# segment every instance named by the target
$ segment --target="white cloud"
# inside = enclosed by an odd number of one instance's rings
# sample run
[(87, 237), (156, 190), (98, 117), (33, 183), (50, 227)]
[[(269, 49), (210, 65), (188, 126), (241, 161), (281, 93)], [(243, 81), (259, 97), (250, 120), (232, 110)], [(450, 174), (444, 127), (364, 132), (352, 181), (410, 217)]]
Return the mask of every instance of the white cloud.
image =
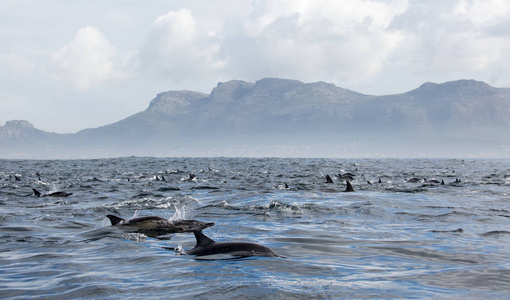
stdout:
[(189, 80), (195, 80), (217, 70), (223, 66), (223, 62), (217, 57), (219, 46), (219, 39), (215, 30), (198, 24), (190, 9), (181, 9), (176, 11), (171, 11), (157, 18), (153, 24), (142, 47), (138, 54), (138, 66), (140, 70), (150, 73), (158, 77), (169, 78), (176, 81)]
[(356, 80), (374, 75), (379, 72), (390, 54), (400, 44), (402, 37), (399, 31), (387, 29), (395, 16), (406, 11), (407, 1), (325, 1), (255, 1), (253, 12), (249, 19), (243, 21), (241, 28), (227, 38), (222, 48), (231, 71), (241, 77), (283, 76), (309, 80), (333, 80), (337, 81)]
[(506, 0), (475, 0), (469, 1), (463, 0), (458, 2), (453, 11), (451, 16), (466, 20), (478, 25), (486, 26), (508, 20), (508, 16), (510, 12), (510, 2)]
[(510, 42), (507, 35), (501, 36), (490, 34), (498, 25), (508, 23), (507, 16), (510, 11), (510, 3), (506, 1), (468, 1), (467, 0), (434, 2), (431, 6), (429, 2), (414, 2), (406, 13), (396, 18), (392, 27), (403, 32), (404, 40), (401, 48), (397, 49), (395, 55), (401, 63), (407, 65), (407, 70), (418, 74), (424, 74), (433, 80), (441, 80), (449, 75), (452, 80), (456, 76), (485, 80), (492, 76), (480, 75), (486, 73), (501, 73), (502, 62), (507, 61), (506, 54), (510, 48)]
[(198, 19), (190, 9), (174, 10), (160, 16), (154, 21), (143, 45), (138, 53), (137, 65), (139, 70), (156, 77), (169, 79), (175, 82), (204, 80), (236, 79), (257, 80), (263, 77), (286, 77), (304, 80), (329, 80), (339, 82), (351, 80), (359, 80), (378, 73), (391, 53), (402, 41), (401, 31), (388, 29), (395, 16), (404, 12), (408, 5), (407, 0), (386, 1), (364, 0), (331, 1), (323, 0), (314, 1), (294, 0), (264, 0), (252, 2), (251, 12), (234, 13), (219, 20), (212, 15), (201, 14)]
[(171, 11), (166, 14), (159, 17), (156, 20), (153, 24), (152, 34), (162, 42), (166, 42), (165, 46), (168, 48), (172, 48), (186, 45), (194, 39), (196, 34), (196, 22), (190, 10), (186, 9), (182, 9), (178, 11)]
[(51, 55), (50, 61), (56, 69), (59, 77), (70, 81), (74, 87), (80, 90), (88, 90), (94, 85), (111, 79), (116, 76), (116, 71), (114, 67), (114, 61), (116, 53), (115, 47), (111, 45), (98, 28), (90, 26), (80, 28), (70, 43)]

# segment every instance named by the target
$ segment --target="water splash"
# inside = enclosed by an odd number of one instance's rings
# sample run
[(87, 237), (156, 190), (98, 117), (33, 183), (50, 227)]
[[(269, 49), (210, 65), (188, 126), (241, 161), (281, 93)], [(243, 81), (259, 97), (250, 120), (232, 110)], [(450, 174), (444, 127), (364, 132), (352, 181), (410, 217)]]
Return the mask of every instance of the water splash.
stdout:
[(94, 230), (95, 228), (95, 230), (100, 228), (112, 226), (112, 224), (109, 218), (105, 217), (95, 226)]
[(187, 219), (188, 217), (188, 213), (194, 210), (196, 206), (202, 204), (198, 200), (190, 196), (184, 196), (186, 197), (175, 198), (175, 202), (173, 203), (173, 207), (175, 211), (172, 217), (169, 218), (170, 221)]
[(136, 209), (133, 215), (130, 219), (132, 219), (137, 218), (140, 210), (140, 208)]

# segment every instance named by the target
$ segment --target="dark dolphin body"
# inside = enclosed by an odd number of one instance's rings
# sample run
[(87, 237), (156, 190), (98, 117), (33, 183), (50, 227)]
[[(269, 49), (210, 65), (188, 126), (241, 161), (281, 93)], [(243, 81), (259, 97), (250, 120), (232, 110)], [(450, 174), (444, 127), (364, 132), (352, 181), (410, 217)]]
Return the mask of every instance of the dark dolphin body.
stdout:
[(355, 179), (354, 178), (355, 175), (351, 173), (345, 173), (343, 174), (338, 174), (338, 178), (341, 180), (351, 181)]
[(430, 180), (428, 180), (425, 178), (423, 179), (425, 183), (439, 184), (444, 185), (445, 185), (444, 180), (439, 181), (439, 180), (434, 179)]
[(207, 223), (195, 220), (180, 220), (172, 222), (167, 219), (157, 216), (149, 216), (133, 218), (128, 220), (126, 220), (110, 214), (106, 216), (112, 224), (112, 226), (120, 225), (128, 229), (132, 228), (149, 236), (157, 236), (171, 233), (186, 232), (190, 232), (194, 230), (198, 230), (200, 231), (214, 225), (214, 223)]
[(203, 234), (202, 232), (195, 230), (193, 232), (196, 238), (196, 246), (186, 253), (190, 255), (203, 256), (225, 254), (238, 257), (262, 256), (269, 257), (280, 257), (271, 249), (260, 244), (241, 242), (216, 242)]
[(34, 193), (34, 196), (37, 197), (49, 196), (52, 197), (67, 197), (71, 195), (72, 195), (72, 193), (68, 193), (64, 191), (52, 192), (53, 193), (43, 194), (42, 193), (35, 189), (32, 189)]
[(172, 233), (183, 232), (183, 231), (175, 226), (168, 220), (161, 217), (155, 216), (150, 216), (134, 218), (127, 220), (121, 218), (113, 215), (107, 215), (106, 217), (110, 220), (113, 226), (120, 226), (124, 229), (142, 233), (150, 237), (155, 237)]
[(213, 222), (208, 223), (199, 221), (197, 220), (177, 220), (172, 222), (174, 226), (180, 229), (184, 232), (191, 232), (195, 230), (201, 231), (206, 228), (207, 228), (212, 226), (216, 224)]
[(415, 177), (409, 179), (407, 179), (406, 182), (411, 183), (416, 183), (420, 181), (420, 179)]

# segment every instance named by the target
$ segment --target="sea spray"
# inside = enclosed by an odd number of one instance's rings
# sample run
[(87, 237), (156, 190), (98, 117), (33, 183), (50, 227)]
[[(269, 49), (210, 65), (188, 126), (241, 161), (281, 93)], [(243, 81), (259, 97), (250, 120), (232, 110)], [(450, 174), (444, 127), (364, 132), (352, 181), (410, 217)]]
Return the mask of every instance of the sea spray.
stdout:
[(170, 221), (187, 219), (190, 212), (192, 212), (197, 206), (201, 204), (200, 201), (195, 198), (191, 196), (185, 196), (181, 197), (175, 197), (174, 199), (174, 203), (172, 203), (173, 207), (175, 210), (174, 214), (169, 219)]

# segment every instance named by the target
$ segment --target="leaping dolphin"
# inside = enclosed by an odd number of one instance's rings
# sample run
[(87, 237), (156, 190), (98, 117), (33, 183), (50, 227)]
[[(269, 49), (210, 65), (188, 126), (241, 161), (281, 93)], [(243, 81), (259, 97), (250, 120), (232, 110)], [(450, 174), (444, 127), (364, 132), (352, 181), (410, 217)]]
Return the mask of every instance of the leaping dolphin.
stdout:
[(261, 256), (268, 257), (280, 257), (271, 249), (265, 246), (259, 244), (243, 242), (216, 242), (203, 234), (202, 232), (195, 230), (193, 232), (196, 238), (196, 246), (187, 252), (188, 255), (205, 256), (223, 254), (239, 257)]
[(186, 232), (190, 232), (196, 230), (200, 231), (204, 229), (214, 225), (214, 222), (208, 223), (203, 222), (196, 220), (179, 220), (172, 222), (167, 219), (157, 216), (149, 216), (133, 218), (128, 220), (123, 219), (119, 217), (110, 214), (106, 216), (110, 221), (113, 226), (118, 225), (132, 227), (136, 229), (145, 230), (153, 230), (162, 231), (168, 233)]
[(133, 227), (137, 229), (147, 230), (167, 230), (173, 232), (180, 232), (181, 230), (179, 229), (172, 223), (168, 220), (164, 218), (156, 216), (152, 216), (138, 217), (127, 220), (121, 218), (110, 214), (106, 216), (110, 221), (113, 226), (119, 225), (120, 226)]

